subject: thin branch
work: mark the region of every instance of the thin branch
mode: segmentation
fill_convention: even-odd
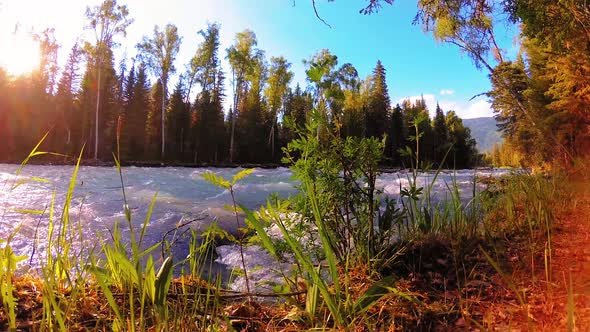
[[[330,28],[332,28],[330,24],[329,24],[321,17],[320,16],[316,6],[316,0],[312,0],[312,3],[315,14],[317,18],[327,26]]]
[[[161,242],[161,251],[162,257],[165,257],[165,243],[166,239],[169,234],[189,225],[197,221],[200,221],[206,219],[203,217],[198,217],[182,223],[177,224],[174,228],[167,231],[166,231],[162,237]],[[171,246],[177,241],[176,236],[170,244],[170,246]],[[181,234],[181,235],[186,233],[186,231]]]
[[[471,97],[468,101],[470,101],[474,100],[474,99],[484,95],[487,96],[488,94],[488,92],[482,92],[484,93],[480,93],[475,95]]]

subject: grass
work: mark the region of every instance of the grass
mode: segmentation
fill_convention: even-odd
[[[509,276],[511,265],[507,250],[513,241],[523,244],[532,265],[531,276],[535,278],[537,266],[543,266],[546,283],[550,284],[553,244],[551,239],[556,207],[563,191],[555,177],[517,175],[491,180],[486,190],[477,191],[474,184],[470,200],[461,196],[456,181],[447,182],[447,199],[435,203],[431,196],[433,186],[441,170],[436,170],[431,181],[423,188],[417,181],[420,160],[416,157],[408,188],[402,188],[400,202],[384,202],[384,210],[372,219],[363,216],[377,214],[373,209],[380,200],[378,192],[352,200],[354,184],[343,182],[342,190],[356,207],[347,216],[343,207],[335,209],[326,200],[332,200],[330,191],[323,191],[313,177],[302,180],[303,200],[271,200],[257,211],[250,211],[236,203],[233,193],[234,184],[252,171],[239,172],[230,182],[212,174],[204,175],[208,181],[230,191],[232,195],[231,209],[239,226],[238,211],[246,214],[246,226],[237,237],[232,237],[213,223],[202,235],[193,232],[187,259],[176,259],[170,255],[170,243],[165,239],[148,248],[144,248],[144,238],[156,197],[152,201],[147,216],[136,230],[126,199],[123,171],[115,154],[115,162],[120,177],[125,223],[116,222],[110,238],[100,237],[95,249],[75,251],[74,243],[85,243],[81,223],[70,219],[72,200],[80,159],[74,167],[61,214],[56,218],[54,193],[49,209],[48,239],[41,270],[38,275],[16,275],[16,263],[23,258],[15,255],[9,244],[19,228],[3,243],[0,253],[0,292],[2,304],[0,327],[10,330],[68,331],[89,329],[122,331],[233,330],[257,330],[267,328],[288,330],[333,328],[346,330],[429,329],[438,326],[456,327],[457,322],[485,327],[481,304],[497,295],[493,287],[503,286],[512,291],[521,303],[526,306],[526,299],[518,285],[512,283]],[[242,250],[249,240],[245,234],[255,234],[258,242],[271,254],[278,256],[285,251],[293,257],[296,267],[291,275],[285,275],[285,283],[269,294],[257,294],[251,290]],[[248,288],[243,293],[224,290],[220,276],[203,272],[211,267],[216,238],[227,237],[240,247],[243,274]],[[353,251],[339,251],[336,230],[330,220],[348,220],[348,227],[361,227],[361,222],[377,220],[365,242],[356,242],[359,247],[367,245],[358,255]],[[318,240],[317,255],[311,255],[307,246],[293,229],[301,222]],[[266,233],[270,225],[278,227],[283,236],[281,244]],[[188,268],[177,278],[173,278],[173,270],[188,263]],[[360,241],[366,228],[348,229]],[[574,306],[568,304],[568,323],[574,320]],[[46,153],[38,151],[41,142],[25,160]],[[288,216],[307,211],[298,222]],[[129,238],[122,239],[121,227],[128,228]],[[284,299],[279,301],[260,301],[261,298]],[[39,214],[43,211],[24,210],[21,212]],[[346,146],[355,155],[361,150]],[[502,275],[503,283],[493,279]],[[154,255],[160,247],[160,258]]]

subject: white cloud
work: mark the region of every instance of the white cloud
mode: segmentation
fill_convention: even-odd
[[[453,95],[455,92],[455,90],[449,89],[443,89],[440,91],[440,95]]]
[[[413,96],[402,98],[395,102],[401,105],[404,100],[408,99],[413,103],[415,100],[423,98],[424,99],[429,110],[430,115],[433,116],[437,103],[438,103],[445,113],[452,110],[462,119],[466,119],[482,117],[489,117],[493,116],[493,111],[489,102],[482,98],[469,101],[463,101],[444,98],[438,99],[432,94],[422,94],[424,95]]]
[[[493,116],[493,111],[491,105],[488,101],[482,99],[474,102],[470,103],[466,113],[459,117],[465,118],[469,118],[486,117]]]
[[[460,118],[464,119],[468,119],[482,117],[489,117],[493,116],[493,111],[492,111],[490,103],[484,99],[478,99],[480,100],[465,101],[441,100],[439,103],[442,109],[446,112],[453,110]]]

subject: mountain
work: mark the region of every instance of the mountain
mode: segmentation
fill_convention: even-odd
[[[482,118],[464,119],[463,124],[471,130],[471,136],[475,139],[477,143],[477,147],[480,152],[489,152],[493,148],[494,144],[503,142],[502,141],[501,133],[498,130],[496,120],[492,117],[480,117]]]

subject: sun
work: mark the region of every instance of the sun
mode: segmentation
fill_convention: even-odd
[[[16,76],[26,75],[34,70],[38,67],[40,55],[39,46],[38,42],[34,41],[31,37],[19,34],[12,34],[2,41],[2,52],[0,52],[0,64],[9,74]]]

